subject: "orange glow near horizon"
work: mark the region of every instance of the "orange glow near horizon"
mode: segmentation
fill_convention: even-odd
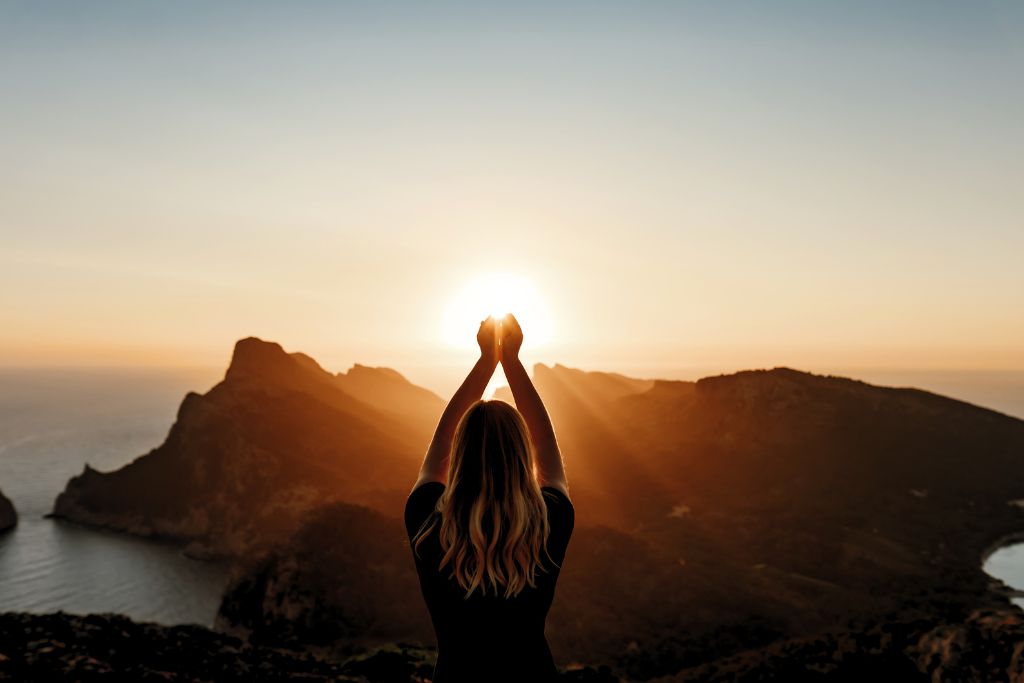
[[[665,378],[775,366],[827,372],[848,368],[1024,370],[1024,287],[1020,134],[1021,88],[1007,88],[1024,69],[1012,15],[954,5],[930,13],[926,31],[916,13],[821,2],[816,10],[738,13],[725,3],[672,3],[591,13],[546,11],[544,23],[517,6],[467,13],[461,7],[427,12],[323,3],[302,12],[262,7],[240,26],[236,10],[211,10],[200,20],[153,3],[132,12],[60,13],[41,3],[24,3],[4,21],[0,60],[25,67],[5,70],[0,174],[0,366],[201,366],[223,371],[236,340],[253,335],[308,354],[335,371],[357,363],[391,367],[440,392],[458,383],[473,358],[477,325],[488,314],[516,313],[524,328],[523,360]]]

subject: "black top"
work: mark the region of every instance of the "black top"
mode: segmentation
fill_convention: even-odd
[[[555,587],[574,525],[573,503],[559,489],[545,486],[542,490],[550,526],[548,550],[557,567],[541,552],[546,572],[537,569],[536,587],[526,587],[518,596],[507,598],[494,594],[493,587],[485,597],[478,588],[469,599],[465,599],[465,592],[451,576],[450,564],[439,572],[438,565],[442,556],[436,526],[413,554],[422,590],[438,640],[438,654],[433,683],[528,681],[540,683],[557,680],[557,671],[544,634],[545,620],[554,596]],[[410,541],[431,514],[446,485],[439,482],[426,482],[409,494],[405,510],[405,524]]]

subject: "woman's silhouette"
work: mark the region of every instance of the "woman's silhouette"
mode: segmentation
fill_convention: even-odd
[[[547,682],[557,679],[557,671],[543,630],[574,523],[574,509],[570,500],[562,459],[548,414],[518,356],[523,336],[517,320],[509,314],[500,322],[490,318],[482,322],[477,337],[482,355],[444,410],[405,509],[405,521],[423,594],[437,636],[438,654],[433,683]],[[519,411],[503,401],[479,400],[500,361]]]

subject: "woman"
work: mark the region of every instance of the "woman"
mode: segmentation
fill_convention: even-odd
[[[543,682],[557,680],[557,671],[543,630],[574,523],[574,509],[569,497],[563,463],[549,416],[518,356],[523,337],[518,321],[509,314],[500,323],[491,317],[481,323],[477,338],[482,355],[444,410],[405,509],[405,521],[422,590],[437,636],[438,654],[433,683]],[[520,412],[505,402],[479,400],[500,361]]]

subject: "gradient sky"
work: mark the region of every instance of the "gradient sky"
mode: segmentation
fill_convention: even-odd
[[[444,310],[465,284],[491,272],[513,273],[534,283],[553,322],[550,342],[528,352],[529,359],[663,376],[675,368],[1024,368],[1024,2],[555,3],[108,3],[0,1],[0,365],[223,364],[235,339],[254,334],[307,352],[338,371],[355,362],[390,365],[428,383],[471,353],[445,341]]]

